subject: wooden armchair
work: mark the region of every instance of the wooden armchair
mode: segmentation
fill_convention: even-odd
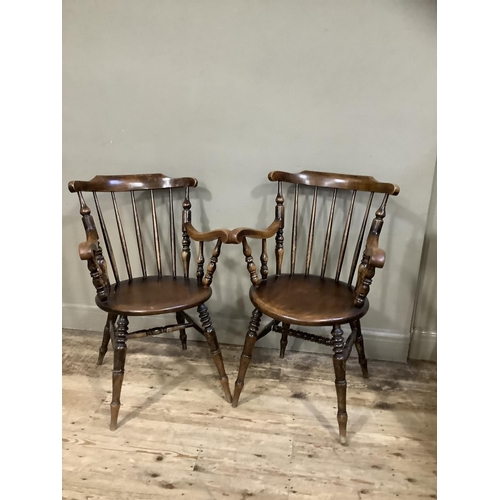
[[[230,232],[229,243],[241,243],[252,283],[250,298],[254,308],[245,341],[234,391],[233,406],[237,406],[256,341],[273,331],[281,334],[280,357],[284,357],[289,335],[295,337],[332,347],[336,389],[338,401],[338,418],[340,442],[345,445],[347,420],[346,403],[346,362],[354,345],[357,350],[363,376],[369,378],[359,319],[367,313],[369,306],[367,296],[376,270],[384,267],[385,253],[378,245],[379,237],[383,224],[388,196],[399,194],[399,186],[376,181],[373,177],[306,171],[295,173],[272,171],[267,178],[278,183],[278,193],[276,198],[275,221],[263,231],[240,227]],[[291,233],[290,268],[288,273],[282,271],[284,256],[284,229],[285,225],[283,183],[293,183],[293,209]],[[325,237],[322,249],[321,265],[318,274],[311,274],[311,267],[318,209],[318,193],[321,189],[327,191],[321,205],[324,209]],[[305,265],[298,270],[297,262],[300,223],[309,220],[307,239],[303,238]],[[357,196],[365,198],[366,208],[359,214],[357,239],[349,245],[350,230],[353,225]],[[332,234],[338,234],[337,261],[333,278],[326,277],[331,249]],[[276,273],[268,277],[267,239],[274,236],[275,240]],[[291,325],[314,326],[332,326],[331,338],[294,329]],[[247,238],[260,239],[262,243],[260,257],[260,280]],[[376,212],[365,241],[366,226],[374,196],[380,193],[382,197],[381,205]],[[309,195],[310,216],[299,217],[299,199]],[[352,251],[350,267],[344,270],[346,280],[340,280],[348,249]],[[262,314],[273,319],[258,333]],[[351,333],[345,342],[341,326],[350,325]],[[334,227],[339,227],[338,233],[334,233]],[[364,251],[359,262],[364,243]]]
[[[206,304],[212,293],[210,287],[223,240],[228,236],[226,231],[199,232],[191,225],[191,204],[188,190],[198,184],[195,178],[170,178],[160,174],[130,175],[97,176],[89,181],[71,181],[68,186],[71,192],[77,193],[86,239],[79,247],[80,258],[86,261],[97,294],[95,299],[98,307],[108,313],[97,364],[102,364],[111,338],[114,351],[114,362],[112,378],[111,430],[116,430],[128,339],[179,331],[182,348],[187,349],[186,329],[192,327],[205,337],[220,377],[226,400],[231,403],[231,394],[221,352]],[[175,313],[177,323],[133,332],[128,331],[128,317],[157,315]],[[174,212],[174,190],[184,189],[181,248],[182,272],[177,274],[177,247]],[[83,192],[91,192],[93,198],[107,255],[106,260],[90,208],[83,197]],[[195,278],[190,277],[190,239],[199,242]],[[213,251],[205,273],[204,244],[208,241],[216,241]],[[127,229],[124,214],[128,217],[135,242],[134,249],[130,248],[126,239]],[[197,307],[201,327],[185,310]],[[108,224],[105,220],[107,214],[103,204],[108,203],[112,221]],[[133,274],[134,258],[139,270],[139,275]],[[110,265],[115,282],[107,273]],[[126,274],[125,280],[119,276],[122,271]]]

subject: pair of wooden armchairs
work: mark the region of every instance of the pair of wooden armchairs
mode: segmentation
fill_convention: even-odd
[[[281,334],[280,357],[284,356],[289,335],[332,347],[337,397],[340,442],[345,444],[347,419],[345,365],[354,345],[357,350],[363,376],[369,377],[359,319],[369,310],[367,297],[375,270],[384,266],[385,253],[378,245],[389,195],[398,195],[399,186],[376,181],[373,177],[306,171],[295,173],[273,171],[267,177],[278,184],[274,222],[265,230],[242,228],[199,232],[191,223],[190,188],[197,187],[197,180],[189,177],[170,178],[160,174],[97,176],[89,181],[71,181],[68,189],[78,194],[86,239],[79,247],[80,258],[86,261],[96,292],[96,305],[108,313],[97,363],[101,365],[111,340],[114,352],[110,430],[116,430],[128,339],[179,331],[182,348],[187,349],[186,328],[193,328],[205,337],[218,372],[226,401],[237,406],[256,341],[273,331]],[[251,281],[250,298],[254,308],[245,340],[233,397],[230,389],[221,351],[206,304],[212,294],[211,285],[222,244],[241,244]],[[289,273],[284,270],[284,234],[285,222],[283,182],[292,185],[293,206]],[[128,317],[166,314],[175,312],[176,324],[132,332],[128,331]],[[316,223],[320,218],[318,206],[325,211],[326,230],[319,273],[311,273]],[[182,270],[177,271],[177,249],[174,201],[174,190],[183,189],[181,250]],[[349,240],[356,203],[364,195],[365,208],[359,219],[357,238],[354,245]],[[331,326],[331,338],[297,330],[291,326]],[[276,274],[269,276],[267,239],[275,237]],[[259,278],[248,239],[261,240]],[[329,261],[333,234],[337,234],[335,277],[326,277],[333,267]],[[299,198],[306,197],[304,204],[310,211],[307,239],[302,228],[307,218],[300,216]],[[100,238],[84,192],[92,193],[100,228]],[[379,193],[383,199],[367,232],[367,226],[373,199]],[[198,242],[195,276],[190,275],[191,240]],[[126,216],[133,228],[135,245],[128,247]],[[340,279],[347,253],[352,255],[345,281]],[[215,242],[207,265],[205,269],[205,242]],[[185,311],[197,307],[200,325]],[[259,333],[262,314],[272,319]],[[342,325],[350,325],[351,333],[345,341],[343,335]],[[296,264],[298,257],[305,258],[305,266],[299,269]],[[131,270],[134,262],[140,267],[138,276]],[[102,196],[110,207],[104,209]],[[306,252],[299,252],[302,242]],[[110,265],[114,282],[108,274]],[[109,214],[114,222],[106,221]]]

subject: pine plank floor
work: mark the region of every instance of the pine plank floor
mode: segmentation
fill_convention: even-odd
[[[379,500],[436,498],[436,364],[422,362],[400,363],[369,361],[370,379],[364,380],[354,355],[348,362],[348,420],[347,446],[339,445],[336,415],[336,400],[331,356],[327,347],[324,355],[290,352],[281,361],[278,349],[256,348],[238,408],[234,409],[224,401],[214,365],[205,342],[188,342],[188,351],[182,351],[178,341],[161,338],[129,340],[118,428],[114,433],[109,430],[109,404],[111,400],[112,351],[108,352],[102,366],[95,366],[102,333],[76,330],[63,330],[62,498],[68,500],[158,500],[163,498],[189,500],[354,500],[375,499]],[[223,345],[223,356],[232,389],[235,380],[241,347]]]

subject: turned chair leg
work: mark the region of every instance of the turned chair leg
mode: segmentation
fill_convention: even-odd
[[[102,343],[100,349],[99,347],[99,352],[98,356],[97,365],[102,365],[105,355],[107,352],[110,339],[110,330],[113,326],[116,320],[116,314],[108,313],[106,324],[104,329]]]
[[[186,330],[181,328],[180,333],[180,339],[182,347],[182,350],[187,350],[187,339]],[[184,324],[186,321],[183,314],[181,312],[177,312],[176,315],[176,319],[179,324]]]
[[[232,397],[229,385],[228,378],[226,374],[222,356],[215,330],[213,329],[210,316],[207,308],[205,304],[201,304],[197,309],[204,331],[206,339],[210,349],[212,356],[220,377],[220,381],[224,392],[226,401],[230,404],[232,401]]]
[[[368,379],[369,377],[367,362],[364,349],[364,342],[361,330],[360,320],[355,321],[350,327],[356,329],[355,338],[355,346],[358,353],[358,357],[362,372],[364,378]]]
[[[124,375],[124,370],[127,346],[126,345],[126,337],[128,329],[128,320],[126,315],[120,315],[117,323],[116,340],[114,348],[114,363],[112,379],[112,401],[110,406],[111,414],[110,430],[114,431],[117,427],[117,422],[120,405],[120,399],[121,391]]]
[[[257,335],[262,315],[262,313],[257,308],[253,311],[245,341],[243,351],[241,355],[238,374],[234,390],[233,407],[237,407],[242,389],[243,389],[245,376],[251,360],[254,346],[257,340]]]
[[[346,409],[346,389],[347,385],[346,378],[346,361],[343,353],[344,345],[342,329],[338,325],[333,328],[332,334],[333,336],[333,348],[334,352],[333,361],[335,376],[335,382],[337,397],[337,402],[338,408],[337,417],[339,428],[339,440],[341,444],[346,444],[346,433],[348,416]]]
[[[288,331],[290,327],[290,324],[284,323],[283,324],[283,331],[281,336],[280,345],[280,358],[284,358],[285,353],[288,341]]]

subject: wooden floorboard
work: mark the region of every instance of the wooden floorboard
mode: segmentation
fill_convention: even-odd
[[[111,400],[112,351],[108,353],[102,366],[95,366],[101,333],[63,329],[62,498],[68,500],[156,500],[162,498],[190,500],[286,500],[358,500],[362,499],[401,500],[436,498],[436,365],[419,361],[408,364],[374,361],[369,362],[370,380],[363,379],[355,357],[348,361],[348,423],[347,446],[339,445],[336,415],[336,399],[331,355],[325,347],[325,355],[293,352],[280,359],[277,350],[256,347],[238,409],[225,402],[208,348],[204,342],[190,342],[187,351],[181,351],[180,342],[162,338],[129,340],[118,429],[109,431],[109,404]],[[241,347],[223,346],[223,354],[232,389],[236,377]]]

